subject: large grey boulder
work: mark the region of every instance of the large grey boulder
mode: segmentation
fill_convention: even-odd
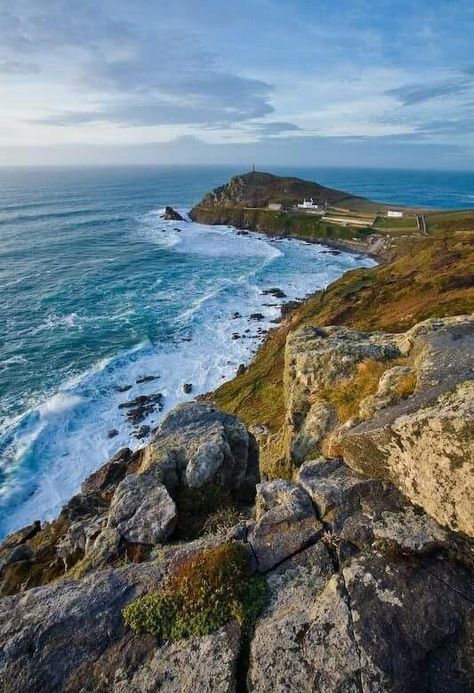
[[[142,469],[156,464],[160,467],[163,482],[172,494],[179,486],[198,489],[208,486],[217,486],[223,489],[237,501],[252,501],[255,495],[255,487],[259,480],[258,449],[254,438],[239,419],[216,409],[212,405],[201,402],[192,402],[179,405],[166,416],[158,429],[153,442],[141,452]]]
[[[157,481],[157,476],[153,469],[147,473],[139,474],[130,474],[118,485],[111,502],[108,517],[108,526],[116,529],[123,539],[131,543],[137,543],[153,545],[165,541],[173,532],[177,523],[177,513],[175,504],[164,485]]]
[[[259,571],[265,572],[285,559],[301,550],[316,540],[322,531],[322,525],[317,519],[310,497],[305,491],[288,481],[281,480],[258,484],[256,501],[257,521],[248,534],[248,540],[255,554]]]

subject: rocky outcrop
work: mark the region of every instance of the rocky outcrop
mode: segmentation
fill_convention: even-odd
[[[438,693],[471,691],[474,678],[472,647],[474,640],[474,544],[467,535],[472,533],[472,372],[473,320],[465,317],[427,321],[402,334],[366,333],[341,327],[306,328],[289,336],[286,347],[285,396],[288,413],[284,431],[287,457],[299,463],[292,478],[260,482],[256,441],[240,421],[204,402],[182,404],[170,413],[154,433],[153,442],[136,453],[124,449],[88,479],[52,524],[30,526],[7,539],[0,549],[1,591],[0,610],[0,677],[6,693],[29,690],[100,691],[248,691],[397,692],[416,690]],[[121,610],[138,597],[152,594],[206,551],[231,547],[246,559],[246,578],[268,584],[262,611],[242,626],[241,612],[230,610],[229,623],[205,635],[168,642],[127,629]],[[207,526],[207,533],[190,542],[174,531],[190,498],[207,504],[222,495],[230,504],[222,507],[230,514]],[[332,447],[337,453],[326,457],[321,451]],[[225,574],[219,594],[226,594]]]
[[[258,452],[255,440],[239,420],[204,403],[191,402],[179,406],[168,415],[155,433],[154,442],[134,454],[126,447],[83,482],[80,493],[73,497],[62,510],[58,519],[41,527],[36,524],[10,537],[0,548],[0,594],[10,594],[46,583],[67,573],[80,577],[124,557],[142,560],[145,548],[165,543],[174,533],[181,515],[199,510],[199,504],[203,505],[201,523],[205,522],[208,513],[219,508],[219,502],[252,504],[259,479]],[[185,507],[191,492],[197,493],[195,504]],[[199,527],[197,518],[191,517],[189,524]]]
[[[285,354],[285,399],[287,415],[282,435],[287,458],[299,463],[312,454],[337,452],[354,469],[371,477],[393,481],[402,492],[444,525],[474,535],[474,424],[473,420],[474,382],[474,320],[466,316],[424,321],[404,334],[363,333],[343,327],[306,327],[288,335]],[[348,397],[352,413],[345,414]]]
[[[177,406],[163,421],[158,429],[153,442],[143,450],[141,461],[142,470],[158,465],[163,483],[172,495],[179,486],[197,489],[212,485],[223,488],[236,500],[253,501],[255,494],[255,487],[259,480],[258,451],[254,438],[236,417],[226,414],[205,403],[190,402]]]
[[[170,206],[166,206],[165,209],[164,213],[162,217],[164,220],[171,221],[185,221],[185,219],[175,210]]]
[[[293,482],[279,480],[259,485],[255,522],[242,522],[227,535],[219,534],[191,542],[154,548],[147,563],[114,569],[102,568],[80,580],[66,579],[0,600],[0,676],[6,693],[28,690],[100,691],[193,690],[235,692],[246,682],[249,691],[287,690],[292,691],[400,691],[405,690],[468,691],[474,672],[469,647],[473,634],[472,546],[408,503],[389,482],[367,479],[336,460],[321,459],[306,462]],[[254,558],[254,570],[266,573],[268,596],[249,643],[237,623],[231,623],[209,635],[160,644],[150,635],[134,635],[125,627],[120,610],[137,596],[152,593],[192,555],[230,540],[240,542]]]
[[[410,353],[417,379],[416,391],[404,402],[392,402],[369,420],[343,432],[340,439],[345,460],[355,469],[368,474],[392,480],[404,494],[443,524],[474,536],[474,362],[474,321],[466,317],[424,322],[399,339],[399,346]]]
[[[316,518],[315,512],[310,499],[304,490],[288,481],[276,480],[258,486],[256,504],[256,523],[249,534],[248,539],[256,559],[258,568],[261,572],[265,572],[314,541],[321,534],[322,526]]]
[[[287,416],[284,437],[287,442],[287,456],[299,464],[310,453],[314,454],[321,450],[322,443],[327,434],[335,427],[337,420],[336,410],[325,397],[326,389],[354,377],[358,365],[367,360],[388,362],[401,354],[394,336],[381,333],[365,333],[342,327],[304,327],[288,335],[285,351],[284,389]]]

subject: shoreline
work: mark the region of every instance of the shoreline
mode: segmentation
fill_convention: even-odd
[[[253,297],[245,308],[239,307],[239,296],[234,296],[232,305],[225,306],[232,311],[240,311],[242,314],[238,320],[227,323],[227,329],[234,330],[239,333],[239,339],[234,343],[238,347],[236,355],[232,358],[229,352],[225,360],[231,359],[234,364],[225,366],[226,373],[219,380],[209,383],[210,387],[206,387],[205,379],[209,376],[209,372],[201,383],[200,378],[203,364],[199,362],[198,355],[193,374],[177,372],[172,384],[158,380],[149,384],[144,390],[128,383],[133,384],[138,377],[153,375],[159,371],[158,365],[153,371],[157,356],[154,361],[137,368],[133,365],[135,357],[136,350],[132,350],[130,359],[125,354],[121,357],[124,362],[130,360],[131,364],[134,369],[133,374],[118,374],[115,370],[113,376],[109,376],[107,387],[114,390],[112,403],[113,421],[109,425],[102,422],[102,412],[104,408],[100,402],[96,403],[99,408],[100,429],[108,439],[103,443],[104,447],[110,448],[108,432],[113,434],[113,438],[117,441],[119,447],[111,448],[95,462],[94,466],[81,464],[77,465],[79,469],[84,469],[84,477],[98,469],[123,447],[129,447],[134,450],[139,449],[149,443],[148,437],[143,440],[138,439],[124,421],[120,422],[117,418],[121,414],[116,408],[122,402],[118,398],[124,398],[128,401],[140,396],[152,396],[156,388],[164,394],[164,410],[157,420],[139,422],[138,429],[143,423],[146,430],[148,423],[151,427],[150,436],[163,419],[178,403],[189,401],[190,399],[206,397],[217,389],[225,382],[231,382],[241,370],[242,364],[247,369],[266,342],[268,338],[286,319],[289,312],[285,307],[291,305],[296,309],[323,288],[313,290],[309,293],[299,292],[297,287],[291,288],[291,277],[295,277],[297,270],[296,265],[288,275],[287,279],[283,278],[281,284],[277,284],[278,279],[269,277],[261,280],[265,282],[260,287],[259,295],[267,287],[274,286],[284,290],[286,295],[282,298],[262,295],[258,297],[259,305],[254,304]],[[15,526],[20,527],[33,519],[40,518],[42,523],[49,522],[60,512],[61,506],[69,500],[74,494],[74,490],[69,487],[70,480],[79,475],[69,470],[67,466],[63,469],[55,466],[45,468],[45,478],[60,481],[60,487],[65,487],[65,493],[61,502],[55,502],[54,508],[48,509],[45,504],[47,498],[42,490],[44,481],[40,475],[38,479],[39,486],[34,485],[40,495],[36,503],[39,503],[38,513],[35,517],[27,509],[23,510],[24,504],[29,504],[28,499],[31,493],[31,486],[25,479],[31,478],[30,473],[28,464],[18,476],[19,485],[17,492],[24,498],[13,507],[13,515],[24,516]],[[270,239],[267,234],[251,232],[253,238],[267,243],[276,250],[281,245],[278,243],[270,243]],[[76,446],[78,442],[76,434],[69,438],[63,452],[68,450],[76,455],[80,448],[76,452]],[[312,243],[308,244],[307,239],[291,237],[281,239],[285,241],[295,240],[304,253],[304,245],[314,245],[326,246],[326,244]],[[91,379],[103,378],[106,368],[96,371],[94,368],[84,382],[88,384]],[[186,382],[193,383],[193,394],[187,396],[180,394],[182,385]],[[191,355],[185,339],[180,351],[184,349],[185,359],[191,360]],[[1,536],[6,536],[16,529],[12,525],[5,526]],[[84,425],[88,431],[90,414],[79,413],[77,416],[85,417]],[[308,249],[309,253],[308,262],[312,262],[312,257],[316,258],[319,251]],[[250,319],[250,314],[261,312],[266,314],[264,318]],[[352,267],[347,267],[333,279],[329,278],[328,285],[341,276]],[[218,366],[216,359],[212,359],[208,364],[207,372],[211,368]],[[344,252],[349,252],[354,257],[361,254],[345,248],[337,248]],[[173,359],[173,354],[168,354],[164,360],[171,366]],[[73,397],[78,393],[67,390],[63,392],[64,397],[69,396]],[[30,489],[29,493],[23,497],[23,493],[20,487],[24,485]],[[244,357],[240,353],[243,347],[252,349]],[[238,233],[238,229],[232,228],[229,235],[235,238]],[[316,269],[313,275],[315,279],[314,284],[318,275],[324,275],[322,267],[319,273]],[[125,382],[127,387],[123,397],[119,394]],[[271,308],[264,307],[267,302],[275,306]],[[192,234],[195,231],[190,223],[189,230]],[[329,265],[335,270],[336,264],[329,263]],[[245,244],[247,239],[243,238],[240,240]],[[147,360],[153,356],[145,354]],[[291,262],[297,261],[298,254]],[[6,510],[3,518],[8,518]],[[212,226],[208,226],[210,231],[214,230]],[[226,228],[222,230],[223,234],[227,232]],[[169,222],[171,227],[176,222]],[[283,255],[287,255],[289,251],[285,251]],[[207,318],[212,322],[212,316]],[[76,417],[73,412],[70,417]],[[10,512],[12,506],[7,506]],[[31,416],[31,412],[24,415]],[[79,482],[75,484],[77,490]],[[199,342],[197,347],[200,352]],[[362,267],[359,263],[356,267]],[[161,366],[166,370],[167,366]],[[59,412],[58,417],[63,415]],[[134,389],[129,390],[132,385]],[[79,405],[82,406],[82,399]],[[151,419],[156,418],[152,415]],[[290,283],[287,287],[288,280]]]

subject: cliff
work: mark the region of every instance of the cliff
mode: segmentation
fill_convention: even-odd
[[[472,645],[474,639],[473,362],[474,323],[473,252],[470,221],[442,218],[438,226],[429,218],[430,237],[411,236],[392,243],[393,260],[373,269],[354,270],[289,313],[260,349],[249,368],[202,401],[178,406],[162,421],[151,444],[135,453],[123,450],[89,478],[52,523],[30,525],[8,538],[0,548],[0,674],[4,691],[45,690],[84,691],[362,691],[470,691],[474,680]]]

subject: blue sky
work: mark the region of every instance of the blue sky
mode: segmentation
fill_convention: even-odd
[[[0,163],[68,164],[107,163],[236,163],[371,166],[474,169],[474,2],[470,0],[331,0],[239,0],[238,4],[212,0],[75,0],[0,0]]]

